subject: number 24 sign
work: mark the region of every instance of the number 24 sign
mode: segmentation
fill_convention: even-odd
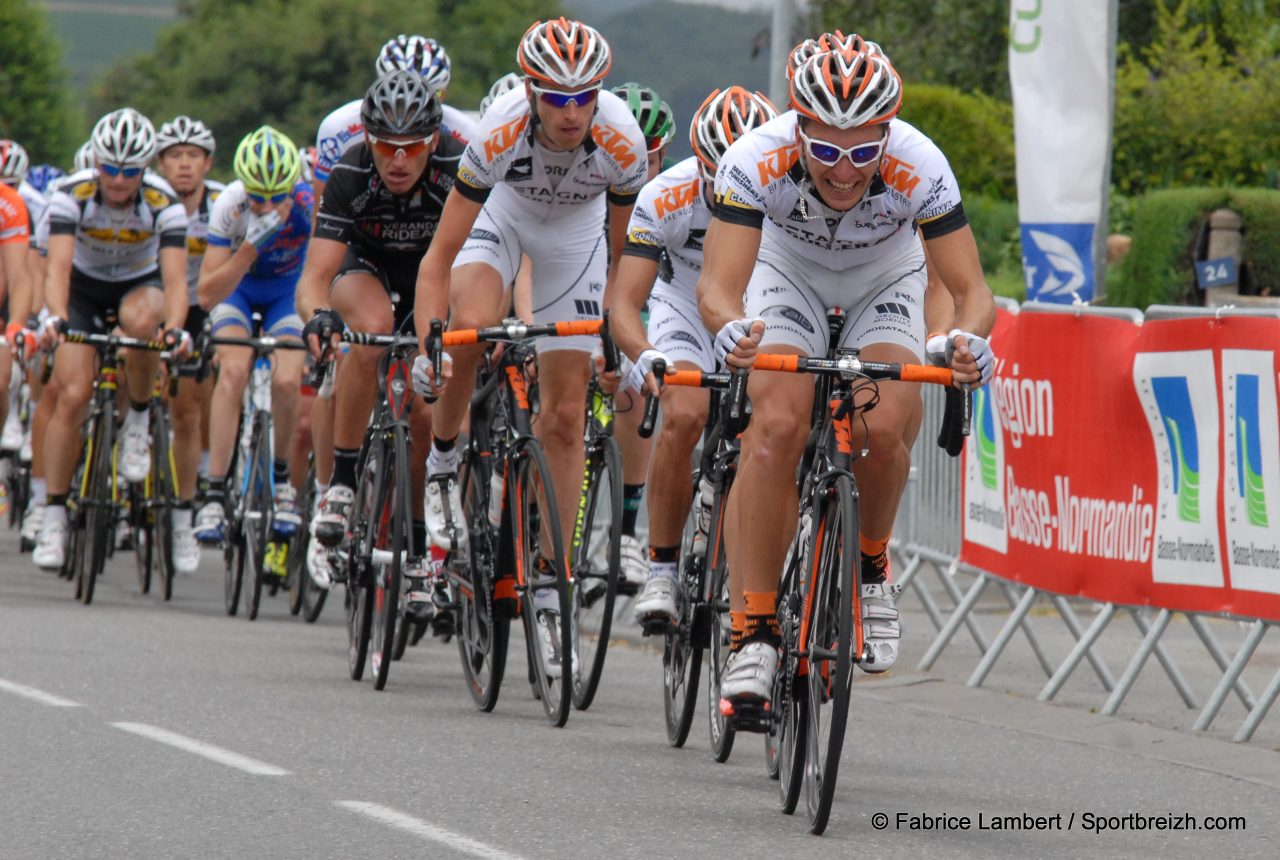
[[[1196,268],[1198,287],[1203,290],[1211,288],[1237,284],[1238,280],[1237,264],[1233,258],[1225,257],[1209,260],[1197,261]]]

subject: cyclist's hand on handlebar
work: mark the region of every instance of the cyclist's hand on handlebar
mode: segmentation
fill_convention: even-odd
[[[724,324],[716,335],[715,342],[715,349],[717,357],[720,361],[732,367],[749,368],[754,362],[757,350],[765,330],[765,322],[760,319],[738,319]]]
[[[434,399],[439,396],[447,384],[452,375],[452,357],[447,353],[442,353],[440,374],[438,378],[434,375],[431,357],[421,353],[415,358],[411,373],[412,384],[416,393],[423,398]]]
[[[995,357],[988,340],[980,336],[954,328],[947,336],[947,354],[950,366],[955,373],[956,384],[985,384],[991,380],[995,367]]]
[[[60,343],[66,322],[57,316],[51,315],[44,320],[38,333],[39,345],[41,349],[50,349]]]
[[[163,340],[167,345],[175,358],[186,358],[192,351],[192,338],[188,332],[180,328],[167,329],[163,334]]]
[[[655,349],[646,349],[639,356],[628,374],[626,386],[642,393],[646,390],[656,396],[660,395],[660,388],[654,375],[654,364],[659,360],[663,362],[667,368],[672,368],[672,361],[663,353]]]
[[[600,388],[606,395],[615,395],[622,386],[624,375],[624,366],[612,371],[604,371],[605,359],[602,351],[597,349],[591,356],[593,367],[599,381]],[[624,355],[621,359],[625,366],[626,360]]]
[[[303,328],[303,338],[313,358],[319,360],[324,349],[337,349],[340,344],[339,337],[344,327],[343,320],[336,310],[329,308],[318,308]]]

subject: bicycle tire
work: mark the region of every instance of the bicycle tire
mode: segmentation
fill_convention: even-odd
[[[266,413],[259,412],[254,415],[254,428],[250,451],[250,473],[246,491],[247,504],[242,507],[243,513],[242,531],[246,538],[252,580],[245,582],[246,590],[244,594],[247,620],[254,621],[258,616],[265,576],[265,557],[271,538],[273,502],[271,490],[271,425]]]
[[[521,599],[526,645],[534,663],[534,674],[545,715],[552,726],[563,727],[568,719],[572,697],[572,638],[571,619],[572,605],[556,499],[549,466],[540,442],[533,438],[521,440],[507,460],[508,476],[508,499],[513,516],[513,533],[518,571],[523,571],[524,579]],[[559,623],[552,645],[559,650],[560,670],[558,677],[552,677],[536,641],[539,636],[535,593],[544,588],[555,588]],[[534,577],[536,559],[540,556],[550,565],[552,576],[548,579]],[[541,544],[546,537],[550,538],[550,553]]]
[[[309,532],[308,522],[314,505],[314,479],[315,475],[314,454],[308,457],[308,468],[298,500],[299,510],[303,512],[303,524],[295,532],[289,542],[287,562],[287,574],[290,599],[289,603],[290,615],[299,616],[306,605],[305,598],[310,581],[306,566]]]
[[[801,659],[799,631],[803,602],[803,579],[808,556],[805,547],[798,546],[798,536],[793,541],[789,559],[780,581],[778,603],[780,642],[780,657],[771,697],[775,718],[770,734],[776,734],[776,763],[780,804],[785,815],[794,814],[802,788],[806,749],[807,715],[807,677],[800,672]]]
[[[134,534],[134,546],[135,566],[140,594],[148,594],[151,589],[154,540],[154,535],[149,521],[148,494],[147,489],[151,483],[151,475],[140,485],[129,485],[130,500],[130,517]]]
[[[351,515],[355,519],[348,545],[345,606],[348,637],[348,650],[349,676],[356,681],[362,680],[367,662],[371,637],[373,603],[372,596],[372,572],[370,568],[372,521],[375,509],[378,474],[367,460],[369,446],[364,443],[357,467],[358,484]]]
[[[579,665],[572,674],[572,704],[578,711],[589,708],[597,691],[606,658],[617,591],[620,566],[623,508],[623,498],[621,453],[616,440],[610,435],[597,438],[598,446],[587,451],[584,493],[580,502],[578,523],[575,529],[578,541],[574,548],[571,568],[573,579],[573,638]],[[587,587],[588,581],[604,579],[604,593],[594,593]],[[602,532],[604,538],[603,547],[595,537]],[[601,517],[605,517],[602,529],[597,525]]]
[[[391,438],[389,446],[385,441],[378,442],[381,448],[378,466],[382,473],[382,489],[378,505],[377,540],[371,545],[390,553],[389,562],[374,576],[373,610],[370,659],[375,691],[385,688],[396,645],[395,636],[401,610],[400,599],[402,569],[409,550],[409,525],[412,519],[409,485],[408,440],[404,426],[394,424],[390,429]]]
[[[736,729],[719,708],[721,681],[729,653],[731,627],[729,621],[729,583],[727,558],[724,546],[724,525],[728,496],[736,471],[736,461],[731,460],[721,474],[721,487],[712,504],[711,522],[707,539],[706,558],[711,559],[710,570],[706,585],[707,638],[707,677],[708,729],[711,753],[715,762],[724,763],[730,758],[736,736]]]
[[[806,803],[810,831],[819,836],[827,826],[837,781],[851,693],[853,643],[858,640],[854,615],[855,561],[859,558],[857,497],[851,479],[844,474],[834,480],[834,493],[824,494],[821,515],[811,539],[810,558],[814,559],[809,585],[812,590],[810,621],[801,648],[808,658],[806,757],[804,776]]]
[[[680,749],[686,742],[693,723],[704,654],[699,635],[706,617],[701,608],[702,600],[704,560],[691,553],[698,513],[696,499],[688,512],[682,534],[676,586],[677,622],[665,631],[663,656],[664,712],[668,744]],[[699,485],[695,477],[693,487]]]
[[[170,445],[170,429],[166,407],[160,404],[152,404],[152,473],[153,477],[151,494],[150,519],[155,540],[152,555],[155,573],[159,579],[162,599],[167,602],[172,598],[175,573],[172,521],[177,499],[175,466]]]
[[[96,580],[104,569],[108,546],[114,539],[113,519],[114,492],[112,479],[114,470],[114,410],[108,402],[95,424],[94,445],[88,468],[87,492],[83,498],[85,515],[84,522],[86,544],[80,558],[82,582],[79,599],[86,605],[90,604],[94,595]]]
[[[76,600],[80,602],[83,588],[82,557],[86,548],[83,507],[81,500],[81,492],[85,489],[84,476],[87,465],[86,460],[89,448],[86,440],[78,457],[68,496],[67,512],[68,532],[68,544],[63,564],[58,573],[59,577],[73,582],[75,589],[74,595]],[[93,431],[89,428],[90,437]]]
[[[446,562],[453,590],[457,598],[457,645],[469,691],[478,709],[490,713],[497,703],[505,671],[509,639],[510,617],[497,617],[494,611],[493,592],[496,575],[499,534],[489,520],[489,471],[478,464],[496,462],[491,451],[478,452],[469,448],[459,473],[469,537],[465,558],[452,554]]]

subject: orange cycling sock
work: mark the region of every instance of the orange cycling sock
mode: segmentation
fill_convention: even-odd
[[[776,644],[780,638],[776,609],[776,592],[743,592],[746,604],[744,642],[759,639]]]
[[[877,540],[867,538],[864,534],[860,537],[861,559],[861,576],[863,583],[874,584],[887,582],[889,578],[889,556],[888,551],[889,537]]]

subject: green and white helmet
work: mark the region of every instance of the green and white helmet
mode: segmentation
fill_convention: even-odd
[[[237,147],[233,165],[235,175],[250,190],[267,194],[278,194],[292,189],[301,176],[301,161],[296,146],[286,135],[270,126],[264,125],[244,138]]]
[[[639,125],[645,139],[647,151],[653,152],[666,146],[675,138],[676,126],[672,109],[653,89],[634,82],[629,82],[613,88],[611,92],[624,100]]]

